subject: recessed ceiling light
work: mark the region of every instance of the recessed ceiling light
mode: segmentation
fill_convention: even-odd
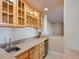
[[[11,2],[16,2],[16,0],[8,0]]]
[[[33,14],[33,12],[30,12],[30,14]]]
[[[10,2],[14,2],[14,0],[9,0]]]
[[[48,11],[48,8],[45,8],[44,11]]]

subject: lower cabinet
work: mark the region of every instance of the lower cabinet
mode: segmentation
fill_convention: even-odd
[[[29,59],[39,59],[38,52],[38,50],[36,51],[31,55],[29,55]]]
[[[21,54],[17,56],[16,55],[16,59],[44,59],[45,54],[45,50],[44,43],[43,43],[39,44],[39,45],[32,48],[28,50],[28,51]]]
[[[17,56],[16,55],[16,59],[28,59],[28,52],[25,52],[21,54]]]
[[[41,45],[40,43],[39,54],[39,59],[44,59],[45,54],[44,43],[42,43]]]

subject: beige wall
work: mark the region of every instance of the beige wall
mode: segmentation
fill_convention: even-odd
[[[47,24],[47,28],[48,34],[49,36],[53,36],[54,34],[54,24],[50,21],[48,19]]]
[[[54,28],[54,35],[63,35],[63,23],[55,23],[54,26],[53,30]]]
[[[79,50],[79,0],[65,0],[64,3],[65,4],[64,7],[64,30],[66,31],[64,31],[65,45],[66,48],[71,48],[72,49]]]
[[[63,35],[63,23],[53,23],[48,21],[47,25],[48,24],[48,26],[47,26],[49,35],[55,36],[62,35]]]
[[[49,37],[49,51],[52,51],[60,53],[64,53],[64,37],[60,36],[51,36],[53,37]]]

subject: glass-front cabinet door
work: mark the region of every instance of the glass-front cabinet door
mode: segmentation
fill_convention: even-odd
[[[17,27],[25,27],[25,2],[22,0],[17,0]]]
[[[15,25],[14,16],[14,12],[15,14],[14,10],[14,6],[15,2],[14,4],[15,0],[0,0],[0,26],[15,26],[14,23]]]

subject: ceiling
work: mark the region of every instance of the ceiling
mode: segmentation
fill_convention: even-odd
[[[48,20],[52,21],[54,23],[59,23],[63,22],[63,16],[64,16],[63,12],[64,4],[64,0],[27,0],[29,4],[30,4],[34,7],[45,13],[47,14],[48,18]],[[44,10],[44,8],[48,8],[49,9],[46,13]]]

